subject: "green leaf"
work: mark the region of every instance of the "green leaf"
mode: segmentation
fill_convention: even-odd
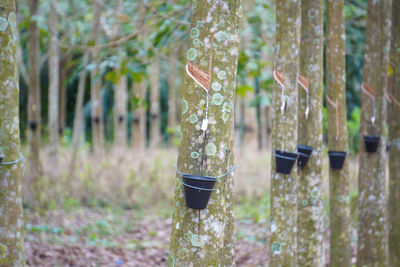
[[[236,91],[239,96],[244,97],[245,97],[245,95],[249,92],[253,92],[255,91],[254,88],[249,85],[242,85],[238,86]]]

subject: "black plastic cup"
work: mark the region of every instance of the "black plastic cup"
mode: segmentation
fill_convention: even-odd
[[[297,163],[299,167],[304,168],[306,165],[308,161],[311,156],[313,149],[313,147],[305,145],[298,145],[298,159]]]
[[[375,153],[377,150],[380,140],[380,136],[363,136],[364,141],[367,153]]]
[[[387,143],[386,146],[386,152],[389,152],[391,148],[391,144],[389,143]]]
[[[277,150],[275,151],[276,171],[279,173],[286,174],[290,174],[298,155],[297,153],[293,153],[284,151]]]
[[[189,174],[182,174],[182,182],[184,186],[184,191],[186,206],[189,208],[198,210],[205,209],[207,206],[209,201],[216,182],[217,178],[206,176],[195,175]]]
[[[328,151],[329,158],[330,162],[330,165],[332,169],[342,169],[343,167],[347,152],[337,151]]]

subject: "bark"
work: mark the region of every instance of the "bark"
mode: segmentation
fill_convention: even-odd
[[[39,47],[39,32],[36,18],[31,20],[29,30],[29,71],[28,106],[28,141],[30,149],[29,160],[29,169],[34,181],[34,190],[39,200],[40,198],[40,191],[39,178],[41,170],[40,161],[40,154],[41,122],[40,113],[41,115],[40,90],[40,70]],[[38,0],[29,1],[30,18],[35,18],[38,14],[39,2]]]
[[[209,92],[209,122],[205,144],[205,174],[215,176],[224,174],[233,164],[233,105],[234,101],[239,40],[239,18],[242,12],[240,1],[234,0],[227,1],[193,2],[193,9],[190,36],[190,44],[187,53],[188,61],[192,62],[206,72],[209,71],[211,88]],[[199,212],[186,208],[181,177],[177,173],[176,178],[175,202],[168,266],[234,266],[234,255],[235,245],[233,205],[233,178],[231,174],[219,179],[216,184],[207,208]],[[182,136],[180,142],[178,156],[178,169],[184,172],[198,174],[202,160],[203,136],[200,126],[205,115],[206,93],[192,78],[186,75],[185,80],[185,89],[183,93],[183,101],[181,122]],[[197,231],[200,222],[200,232]]]
[[[400,30],[400,1],[392,1],[392,30],[391,43],[390,64],[392,72],[390,79],[391,81],[390,88],[388,89],[388,93],[392,100],[389,106],[389,141],[391,145],[391,149],[389,153],[389,169],[390,173],[389,186],[390,190],[389,199],[389,252],[390,266],[400,266],[400,218],[398,206],[400,202],[400,123],[398,115],[400,112]]]
[[[347,151],[348,144],[347,139],[346,100],[345,73],[345,41],[344,0],[328,0],[326,10],[327,14],[326,39],[326,97],[334,102],[327,101],[328,149],[334,151]],[[330,193],[329,197],[330,207],[330,266],[334,267],[351,266],[351,241],[349,193],[348,159],[346,159],[343,168],[340,170],[330,168],[329,173],[329,187]]]
[[[276,29],[275,69],[283,75],[285,88],[275,81],[273,88],[272,133],[272,145],[273,149],[293,152],[297,152],[297,117],[298,105],[297,78],[299,70],[300,37],[301,15],[301,1],[297,0],[286,0],[277,2],[276,11],[276,16],[277,20]],[[297,180],[296,167],[293,168],[290,175],[286,175],[276,172],[275,158],[272,153],[271,184],[271,216],[270,220],[271,234],[269,247],[270,257],[270,266],[297,266],[297,247],[296,236],[297,214]],[[285,109],[281,112],[282,98],[286,102]]]
[[[101,154],[103,149],[104,141],[104,130],[103,109],[103,105],[101,96],[102,84],[102,78],[99,66],[100,62],[100,58],[99,53],[101,52],[100,49],[96,48],[91,50],[92,63],[96,64],[95,68],[91,72],[91,95],[91,114],[92,136],[92,145],[94,154]],[[100,24],[102,5],[102,0],[94,0],[93,3],[94,16],[92,21],[92,25],[93,43],[96,44],[100,43],[101,39]]]
[[[385,94],[387,87],[387,77],[390,28],[390,18],[387,13],[388,10],[389,0],[370,1],[368,3],[368,10],[365,47],[364,54],[363,79],[363,84],[371,87],[376,91],[375,102],[364,93],[361,93],[361,115],[360,136],[369,135],[374,135],[381,136],[380,144],[377,153],[367,153],[365,149],[363,138],[360,138],[359,181],[358,214],[359,219],[357,265],[362,266],[388,266],[388,237],[385,182],[386,154],[385,130],[386,124],[386,105]],[[373,123],[373,117],[377,117]]]
[[[120,147],[126,147],[127,143],[127,113],[128,107],[127,76],[122,74],[119,79],[116,85],[115,84],[114,101],[114,136],[115,144]]]
[[[49,121],[50,157],[52,164],[57,164],[57,157],[59,142],[59,85],[60,81],[59,70],[59,59],[58,42],[57,19],[56,0],[51,0],[50,4],[49,27],[50,34],[49,55],[49,88],[48,92],[49,96],[49,107],[48,111]]]
[[[149,68],[150,80],[150,85],[149,89],[150,91],[150,138],[149,142],[151,147],[158,147],[161,142],[161,129],[160,98],[160,59],[154,59],[151,63]]]
[[[300,74],[306,78],[309,82],[308,101],[307,98],[307,93],[300,85],[298,89],[299,98],[298,129],[298,143],[304,145],[308,145],[313,147],[313,152],[306,166],[298,169],[299,178],[298,209],[298,264],[301,266],[321,266],[325,265],[325,261],[323,245],[323,235],[324,231],[323,218],[323,205],[322,198],[323,192],[322,183],[323,141],[322,107],[323,91],[323,0],[302,0],[302,13],[300,63]]]
[[[1,49],[0,62],[0,103],[0,154],[3,158],[3,163],[0,167],[0,208],[1,212],[0,221],[0,266],[25,266],[25,259],[23,241],[23,230],[22,189],[21,191],[22,181],[21,173],[22,161],[17,162],[19,163],[4,165],[20,158],[19,105],[19,80],[17,58],[17,43],[18,45],[16,17],[14,1],[8,0],[0,2],[0,45]]]

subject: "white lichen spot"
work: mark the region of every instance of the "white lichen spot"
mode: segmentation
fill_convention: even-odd
[[[223,97],[220,93],[215,93],[212,97],[212,104],[217,105],[221,105],[222,103],[224,98]]]
[[[222,87],[222,85],[218,82],[213,82],[211,86],[214,91],[220,91]]]
[[[8,23],[6,19],[2,17],[0,17],[0,31],[5,31],[8,27]]]
[[[225,80],[226,78],[226,72],[222,70],[218,72],[217,77],[219,80]]]
[[[191,61],[195,60],[198,54],[197,50],[194,48],[190,48],[187,52],[187,59]]]
[[[208,143],[205,148],[206,155],[209,156],[215,156],[217,151],[216,146],[214,143]]]
[[[191,114],[189,118],[189,120],[192,124],[197,122],[198,120],[198,118],[196,114]]]

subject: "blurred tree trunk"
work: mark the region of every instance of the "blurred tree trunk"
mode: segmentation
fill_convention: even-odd
[[[22,185],[21,168],[22,162],[5,165],[20,158],[19,105],[19,80],[17,58],[18,30],[16,22],[16,17],[14,1],[8,0],[0,2],[0,17],[3,23],[0,33],[0,44],[1,48],[0,67],[0,106],[0,155],[3,160],[3,165],[0,165],[0,208],[1,212],[0,221],[0,266],[25,266],[25,260],[23,240],[23,233],[24,229],[23,222],[22,197]]]
[[[326,35],[326,95],[332,102],[327,101],[328,146],[329,150],[336,151],[347,151],[348,146],[347,139],[346,96],[345,69],[345,33],[344,0],[328,0],[326,10],[327,14]],[[334,267],[351,266],[351,240],[350,217],[349,192],[348,159],[346,159],[343,168],[340,170],[329,168],[330,212],[330,266]]]
[[[400,123],[399,119],[400,109],[400,30],[400,1],[392,1],[392,30],[391,43],[390,64],[392,72],[390,77],[391,81],[390,87],[388,91],[389,96],[392,100],[389,106],[389,139],[391,144],[391,148],[389,156],[389,163],[390,179],[389,186],[390,190],[389,205],[389,234],[390,266],[400,266],[400,216],[399,212],[400,194]]]
[[[31,19],[29,30],[29,71],[28,104],[28,141],[30,149],[29,160],[29,171],[34,180],[34,191],[39,201],[41,189],[39,180],[41,170],[40,159],[40,149],[41,127],[41,112],[40,93],[41,89],[40,84],[40,73],[39,30],[37,24],[37,19],[32,19],[38,16],[39,0],[29,1],[29,7]]]
[[[239,42],[239,18],[242,12],[239,0],[230,0],[222,2],[216,1],[198,3],[194,0],[192,6],[193,10],[191,22],[190,47],[187,52],[187,59],[209,74],[211,87],[210,92],[209,121],[205,151],[206,164],[205,174],[215,176],[224,174],[233,164],[233,104],[234,100]],[[233,197],[233,178],[231,174],[218,179],[207,208],[199,212],[186,207],[183,192],[181,177],[177,174],[176,179],[175,202],[175,209],[173,219],[168,266],[230,266],[234,265],[235,236],[234,231]],[[181,122],[182,134],[179,147],[178,160],[178,167],[182,172],[198,174],[202,160],[203,133],[200,129],[204,115],[206,103],[206,92],[190,77],[186,74],[183,96],[182,118]],[[198,39],[204,42],[203,46],[192,45],[192,41]],[[197,231],[200,222],[200,232]]]
[[[178,49],[173,49],[170,58],[169,63],[168,86],[168,126],[170,129],[169,140],[169,144],[174,147],[174,142],[176,137],[177,123],[177,105],[176,101],[177,89],[176,91],[177,83],[177,77],[178,73],[177,68],[177,61],[176,63],[178,53]]]
[[[161,121],[160,116],[161,118],[160,109],[160,60],[157,58],[152,60],[149,70],[150,82],[149,91],[150,89],[150,106],[149,104],[150,112],[150,141],[149,139],[150,146],[154,148],[159,146],[162,140],[161,137]]]
[[[139,101],[137,104],[137,107],[135,107],[133,125],[132,129],[133,139],[133,146],[136,148],[145,149],[146,145],[146,108],[144,104],[146,97],[146,78],[143,76],[141,81],[133,84],[133,88],[132,92]]]
[[[115,134],[114,139],[115,144],[119,147],[126,147],[127,143],[127,117],[128,103],[127,80],[127,76],[123,74],[118,76],[119,78],[117,84],[115,85],[114,100],[114,129]],[[121,73],[121,68],[117,72]]]
[[[99,67],[100,61],[100,57],[99,55],[101,51],[98,47],[91,50],[92,64],[96,64],[94,68],[91,72],[91,115],[92,137],[92,142],[93,150],[94,154],[101,154],[103,149],[104,141],[104,131],[103,108],[103,103],[101,95],[102,85],[102,79],[101,72]],[[94,44],[99,44],[101,40],[100,22],[101,16],[102,4],[102,0],[93,0],[93,10],[94,14],[92,22],[92,31]]]
[[[323,205],[322,199],[323,191],[322,187],[323,137],[322,111],[323,95],[323,0],[303,0],[301,9],[302,11],[301,15],[302,21],[301,27],[300,74],[306,78],[309,82],[308,100],[307,97],[307,92],[299,85],[298,89],[299,97],[298,107],[299,111],[298,116],[298,144],[312,146],[313,150],[312,154],[307,164],[304,168],[298,168],[299,180],[298,203],[298,232],[297,236],[298,252],[298,262],[299,266],[325,266],[324,238]]]
[[[72,53],[67,52],[69,54],[65,54],[62,59],[60,65],[60,82],[59,87],[60,85],[59,106],[60,111],[59,114],[59,134],[61,138],[63,136],[67,121],[67,102],[68,74],[68,66],[72,59]]]
[[[299,70],[300,37],[301,15],[301,0],[286,0],[277,2],[276,7],[276,16],[277,20],[276,29],[276,40],[275,69],[283,75],[285,88],[275,81],[273,89],[272,142],[272,148],[275,150],[281,150],[291,152],[297,152],[297,132],[298,122],[297,118],[298,110],[297,78]],[[296,236],[297,214],[297,178],[296,167],[293,168],[290,175],[277,173],[274,154],[272,154],[271,183],[271,215],[270,222],[271,236],[269,242],[270,266],[297,266],[297,247]],[[286,103],[284,111],[281,108],[283,98]]]
[[[146,108],[145,104],[146,99],[147,85],[146,81],[147,77],[142,76],[140,82],[133,82],[133,88],[132,93],[135,98],[139,101],[136,106],[134,111],[134,115],[132,131],[133,138],[133,145],[135,148],[144,149],[146,148],[147,135],[146,134]],[[146,35],[145,28],[145,16],[147,11],[148,5],[145,5],[142,0],[137,2],[140,3],[138,7],[137,17],[139,18],[137,21],[137,26],[139,30],[138,35],[138,42],[142,42]]]
[[[51,0],[50,3],[49,26],[50,35],[49,54],[49,88],[48,92],[49,96],[49,107],[48,111],[49,121],[49,133],[50,145],[49,149],[50,155],[50,160],[52,164],[57,164],[57,158],[59,142],[59,80],[60,76],[59,69],[59,60],[58,41],[57,18],[56,0]]]
[[[363,69],[363,86],[369,86],[375,90],[375,103],[369,96],[362,92],[361,97],[360,151],[359,166],[359,182],[358,215],[359,219],[357,265],[360,266],[388,266],[388,237],[385,182],[386,154],[385,128],[386,126],[386,105],[385,94],[387,87],[387,77],[390,28],[390,17],[387,12],[390,2],[389,0],[370,0],[368,3],[368,9],[367,24],[365,36],[364,64]],[[367,153],[365,147],[362,135],[375,135],[381,137],[377,153]]]

